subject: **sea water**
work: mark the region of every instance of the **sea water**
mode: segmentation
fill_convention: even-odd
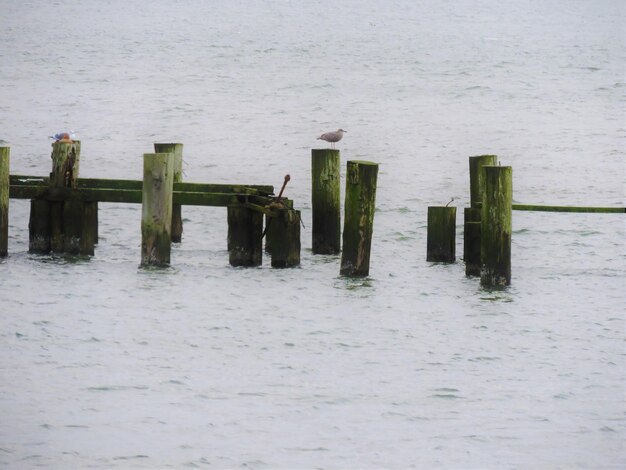
[[[183,207],[184,241],[173,247],[171,269],[139,269],[141,207],[100,203],[100,238],[94,258],[28,254],[28,201],[11,200],[9,257],[0,262],[0,464],[9,468],[463,468],[620,468],[625,465],[624,214],[513,213],[512,286],[502,290],[482,290],[477,279],[464,277],[461,210],[469,204],[468,156],[490,153],[512,167],[515,203],[590,206],[624,206],[624,69],[625,5],[618,0],[480,1],[152,1],[4,1],[0,21],[0,136],[11,149],[11,173],[45,176],[50,170],[50,134],[71,129],[81,141],[82,177],[141,179],[143,155],[157,142],[184,142],[184,180],[195,182],[271,184],[278,188],[285,174],[292,175],[286,193],[302,211],[302,265],[297,269],[272,270],[266,257],[262,268],[231,268],[226,249],[226,211],[222,208]],[[370,275],[362,280],[340,277],[338,256],[314,256],[311,251],[310,148],[327,146],[315,137],[340,127],[349,131],[340,143],[343,180],[347,159],[371,160],[380,164]],[[447,203],[458,206],[456,264],[426,263],[426,207]]]

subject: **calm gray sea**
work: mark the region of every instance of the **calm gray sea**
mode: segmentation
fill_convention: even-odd
[[[260,269],[234,269],[228,265],[225,209],[185,207],[183,244],[174,247],[170,270],[140,270],[140,206],[100,204],[100,242],[92,259],[28,255],[28,201],[11,200],[9,258],[0,261],[0,467],[103,468],[458,469],[623,468],[625,464],[625,215],[514,212],[512,287],[490,292],[464,276],[463,261],[449,265],[426,263],[426,206],[446,204],[453,196],[459,212],[457,254],[462,255],[462,209],[469,201],[468,156],[493,152],[513,170],[516,203],[616,206],[625,205],[624,84],[626,4],[619,0],[336,1],[0,0],[0,137],[11,146],[11,173],[46,175],[50,170],[50,134],[73,129],[82,141],[81,177],[142,178],[142,153],[151,152],[153,142],[183,142],[186,181],[281,185],[285,173],[293,177],[286,191],[304,215],[302,265],[298,269],[272,270],[267,259]],[[380,163],[370,278],[355,280],[339,277],[339,257],[311,255],[310,149],[322,145],[314,137],[340,126],[348,131],[340,145],[342,160],[363,159]]]

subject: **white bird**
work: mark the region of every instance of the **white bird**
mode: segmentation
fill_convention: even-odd
[[[328,142],[331,143],[331,148],[335,149],[335,143],[339,141],[343,138],[343,134],[348,132],[342,129],[338,129],[337,131],[329,132],[322,134],[319,138],[318,136],[317,140],[323,140]]]

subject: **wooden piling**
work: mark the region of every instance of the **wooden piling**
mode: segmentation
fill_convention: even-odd
[[[493,166],[497,165],[497,155],[481,155],[479,156],[473,156],[469,157],[470,187],[470,206],[473,208],[480,208],[482,201],[482,197],[484,186],[481,169],[484,166],[489,165]]]
[[[480,234],[481,232],[480,209],[470,207],[464,209],[464,234],[463,257],[465,264],[465,270],[466,276],[480,276],[481,266]]]
[[[9,215],[10,170],[10,147],[0,147],[0,257],[6,257],[8,254],[8,237]]]
[[[95,245],[98,241],[98,202],[85,202],[83,206],[82,221],[82,225],[80,239],[80,244],[79,253],[83,255],[94,255],[95,249]]]
[[[63,141],[57,141],[52,144],[52,170],[50,174],[50,187],[68,187],[75,188],[79,172],[80,154],[80,141],[67,142]]]
[[[301,248],[300,233],[301,220],[299,211],[291,209],[277,209],[268,230],[268,233],[271,237],[271,266],[275,268],[280,268],[295,267],[300,265],[300,252]]]
[[[483,202],[481,210],[481,285],[485,287],[492,287],[510,285],[511,281],[511,245],[512,223],[512,168],[508,166],[483,166],[484,185]]]
[[[229,261],[230,265],[235,267],[242,266],[249,267],[260,266],[262,263],[262,252],[263,214],[248,208],[243,205],[232,205],[227,207],[228,233],[228,238],[227,242],[229,255]]]
[[[29,253],[46,254],[51,251],[51,232],[50,225],[51,217],[50,213],[51,205],[49,201],[41,199],[32,199],[30,203],[29,232]]]
[[[466,276],[480,276],[480,252],[481,248],[480,235],[480,225],[481,215],[480,208],[482,204],[484,185],[481,168],[486,165],[497,165],[497,155],[481,155],[469,157],[470,191],[470,208],[466,208],[464,212],[464,248],[463,257],[465,264]]]
[[[171,245],[171,227],[174,161],[168,153],[148,153],[143,155],[142,219],[141,224],[142,235],[141,258],[141,266],[166,266],[170,265]]]
[[[154,148],[156,153],[172,153],[174,160],[174,173],[173,180],[175,184],[183,181],[183,143],[155,143]],[[174,203],[172,207],[172,218],[171,241],[175,243],[180,243],[182,239],[183,226],[182,221],[182,204]]]
[[[80,254],[80,243],[83,226],[84,202],[80,201],[51,202],[51,251],[72,254]],[[80,153],[80,141],[59,141],[52,144],[52,171],[50,175],[50,187],[57,187],[76,188],[76,182],[79,175]]]
[[[341,250],[340,232],[341,228],[340,211],[340,151],[333,149],[312,149],[312,250],[314,254],[338,254]]]
[[[429,206],[428,210],[427,249],[427,261],[452,263],[455,262],[456,237],[456,207],[440,206]]]
[[[51,251],[61,253],[66,252],[75,254],[79,252],[80,229],[79,225],[82,220],[82,202],[72,203],[60,201],[55,202],[37,201],[37,203],[31,203],[31,213],[29,227],[29,251],[37,253],[47,253]],[[52,169],[49,180],[49,187],[54,188],[75,188],[79,173],[80,153],[80,141],[57,141],[52,144]],[[37,219],[47,217],[48,221]]]
[[[341,261],[340,274],[345,276],[362,277],[369,275],[370,254],[375,206],[375,200],[377,184],[378,164],[366,161],[347,161],[345,202],[344,207],[345,211],[343,237],[343,247]]]

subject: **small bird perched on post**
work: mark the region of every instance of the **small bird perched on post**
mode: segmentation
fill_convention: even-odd
[[[317,140],[323,140],[328,142],[331,143],[331,148],[335,150],[335,143],[339,141],[343,138],[343,134],[348,132],[342,129],[338,129],[337,131],[324,133],[319,138],[318,136]]]
[[[57,142],[59,141],[72,143],[76,138],[76,137],[73,131],[69,131],[71,132],[61,132],[49,137],[49,138],[53,139]]]

